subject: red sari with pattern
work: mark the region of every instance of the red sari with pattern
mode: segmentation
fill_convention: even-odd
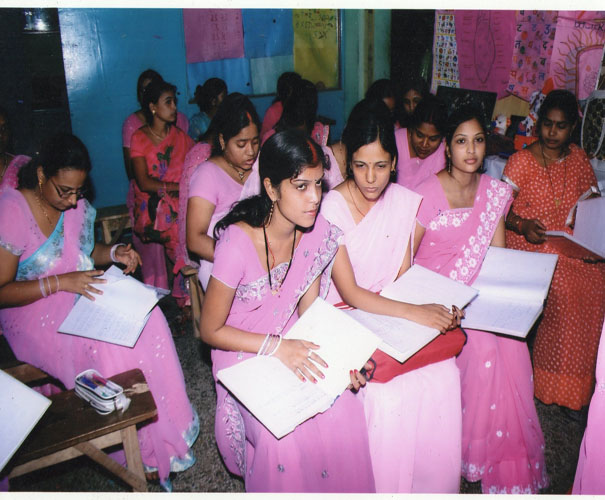
[[[173,126],[162,142],[155,145],[140,128],[133,134],[131,142],[131,158],[142,157],[146,160],[147,173],[150,177],[162,182],[179,183],[185,156],[194,143],[188,135],[177,127]],[[153,204],[154,196],[140,190],[135,182],[134,189],[134,231],[139,235],[156,241],[160,241],[164,244],[168,257],[175,263],[179,240],[177,223],[178,219],[179,201],[179,193],[167,193],[154,203],[156,215],[150,214],[150,200]]]
[[[601,330],[605,313],[605,263],[589,263],[560,254],[542,318],[537,331],[533,352],[535,396],[546,404],[554,403],[577,410],[589,404],[594,388],[596,358]],[[592,186],[597,186],[596,178],[586,155],[582,149],[572,144],[570,154],[565,158],[549,165],[547,170],[541,166],[529,151],[523,150],[512,156],[505,167],[504,175],[520,189],[512,207],[513,212],[521,217],[541,220],[548,230],[561,230],[571,233],[571,229],[565,226],[567,215],[580,196]],[[529,243],[525,238],[507,229],[506,234],[506,247],[535,252],[558,253],[548,242],[537,245]]]

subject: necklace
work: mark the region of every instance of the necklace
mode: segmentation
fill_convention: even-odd
[[[243,182],[245,174],[250,171],[253,168],[251,167],[247,169],[246,169],[240,166],[237,166],[232,163],[223,155],[223,157],[229,166],[234,169],[238,176],[239,176],[240,182]]]
[[[555,204],[556,208],[558,208],[562,201],[563,197],[565,193],[566,185],[566,178],[567,174],[566,163],[566,156],[563,161],[564,175],[563,189],[559,198],[556,195],[550,172],[547,167],[547,163],[546,159],[553,160],[556,162],[560,160],[561,156],[560,154],[558,158],[551,158],[545,155],[542,143],[540,143],[540,148],[542,156],[544,167],[546,173],[549,181]]]
[[[147,124],[147,126],[152,135],[156,137],[158,140],[162,141],[165,139],[168,134],[168,133],[163,137],[162,137],[156,133],[155,132],[149,124]]]
[[[41,190],[40,193],[36,193],[36,200],[39,207],[43,213],[48,222],[50,227],[52,228],[53,224],[47,212],[44,208],[41,201]]]
[[[347,182],[347,187],[351,198],[356,209],[362,217],[365,217],[367,214],[367,212],[364,214],[359,208],[356,203],[352,192],[350,186],[350,182]]]
[[[269,267],[269,251],[273,259],[273,265],[275,265],[275,258],[271,250],[269,242],[267,236],[266,231],[266,227],[267,226],[263,225],[263,231],[265,247],[266,258],[266,262],[268,270],[268,274],[269,286],[271,291],[273,295],[278,294],[282,286],[286,279],[290,269],[293,258],[294,248],[295,250],[296,234],[296,229],[294,230],[294,234],[290,258],[286,272],[283,278],[275,290],[273,289],[271,275],[271,267]]]

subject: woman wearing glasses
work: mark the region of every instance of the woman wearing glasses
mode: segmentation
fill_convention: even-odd
[[[154,309],[134,348],[58,333],[57,329],[72,308],[78,295],[85,296],[79,300],[94,300],[95,295],[101,293],[96,286],[104,282],[103,272],[94,268],[116,262],[125,267],[125,272],[130,273],[140,264],[140,256],[128,245],[107,245],[94,242],[95,209],[84,199],[82,190],[91,167],[87,150],[80,140],[71,135],[58,135],[50,141],[37,159],[20,170],[18,189],[6,189],[0,196],[0,325],[16,357],[41,369],[60,381],[68,389],[73,388],[75,375],[86,369],[95,368],[107,377],[135,368],[142,370],[158,408],[158,420],[141,428],[138,433],[143,462],[149,478],[160,479],[165,489],[170,489],[169,474],[186,469],[194,463],[190,448],[199,430],[199,423],[186,394],[183,376],[168,325],[159,308]]]

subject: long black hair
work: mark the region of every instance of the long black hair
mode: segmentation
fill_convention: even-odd
[[[388,108],[382,100],[364,99],[357,103],[351,112],[342,135],[342,141],[346,148],[346,172],[348,177],[353,177],[351,165],[353,154],[360,148],[378,140],[385,151],[390,154],[393,161],[397,162],[397,149],[392,118]],[[396,179],[396,172],[391,172],[391,181]]]
[[[307,135],[311,135],[316,118],[318,103],[318,92],[316,87],[310,80],[302,80],[295,84],[293,91],[289,98],[283,104],[283,112],[275,128],[277,132],[295,128],[302,128],[306,131]]]
[[[279,77],[277,81],[276,96],[274,102],[279,101],[283,103],[290,97],[296,84],[300,82],[302,78],[298,73],[294,72],[283,72]]]
[[[198,85],[195,92],[195,101],[201,112],[207,112],[212,109],[212,101],[220,96],[223,92],[227,93],[227,86],[223,79],[213,77],[205,81],[202,86]]]
[[[18,189],[35,189],[38,184],[37,168],[41,167],[46,178],[48,179],[56,175],[58,171],[63,169],[78,170],[89,173],[91,169],[91,164],[89,155],[87,149],[80,139],[73,135],[61,133],[50,138],[44,145],[41,150],[34,159],[20,169],[18,173]],[[85,183],[85,188],[90,186]]]
[[[234,92],[226,96],[220,105],[209,127],[213,135],[212,152],[212,156],[217,156],[221,154],[223,149],[221,145],[220,139],[222,136],[225,145],[232,138],[238,135],[241,130],[251,124],[255,124],[259,133],[261,129],[259,117],[254,106],[248,97],[238,92]]]
[[[140,74],[137,81],[137,100],[143,109],[143,93],[144,91],[143,84],[146,80],[155,81],[153,80],[159,81],[163,80],[162,76],[156,71],[152,69],[147,69]]]
[[[221,232],[229,226],[238,222],[242,221],[253,227],[261,227],[265,222],[271,209],[272,203],[265,189],[263,181],[267,177],[275,188],[284,180],[296,178],[305,168],[315,166],[320,162],[324,169],[329,169],[329,161],[318,144],[306,135],[303,131],[293,129],[276,133],[267,140],[262,147],[259,158],[259,174],[261,182],[261,193],[243,200],[234,205],[229,213],[217,223],[214,229],[214,238],[219,239]]]

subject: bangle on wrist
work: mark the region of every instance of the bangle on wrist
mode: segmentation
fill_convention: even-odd
[[[119,262],[116,257],[116,252],[117,248],[121,246],[125,246],[125,244],[121,243],[117,243],[111,247],[110,254],[110,258],[113,263]]]
[[[42,298],[46,298],[47,296],[46,290],[45,287],[44,278],[39,278],[39,287],[41,292]]]

